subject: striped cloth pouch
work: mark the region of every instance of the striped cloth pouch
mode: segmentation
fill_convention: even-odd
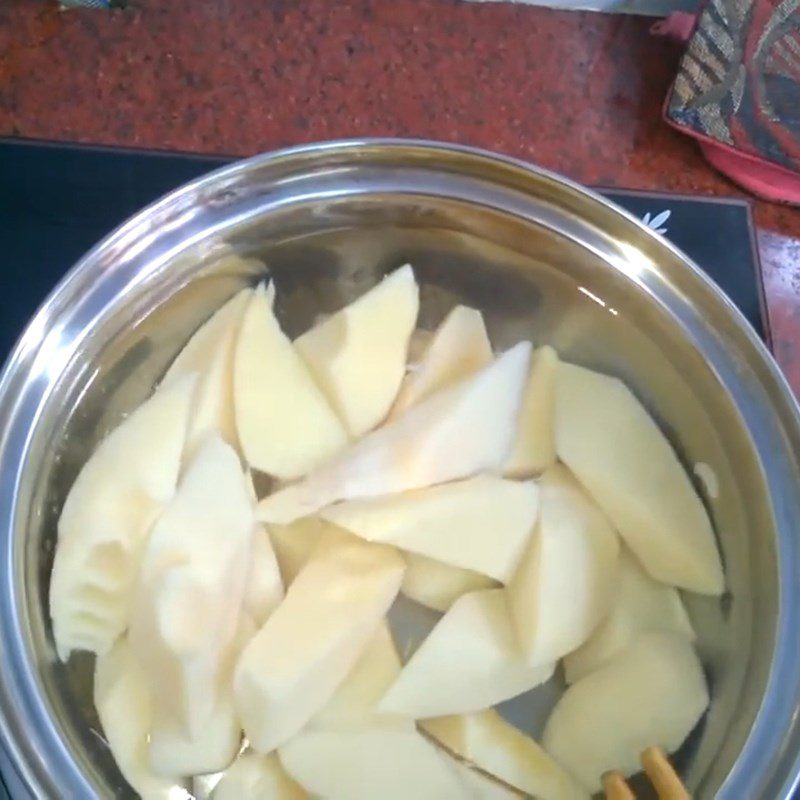
[[[665,104],[664,115],[669,124],[698,140],[706,157],[712,165],[746,189],[765,199],[800,204],[800,0],[710,0],[698,15],[676,14],[654,26],[654,33],[668,35],[688,42],[678,72]]]

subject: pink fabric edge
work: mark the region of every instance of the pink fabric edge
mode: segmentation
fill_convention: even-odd
[[[775,202],[782,202],[800,206],[800,175],[765,160],[755,158],[724,145],[699,142],[704,155],[709,163],[732,180],[757,196]]]
[[[668,112],[671,89],[662,108],[663,119],[672,128],[696,140],[705,158],[714,168],[753,195],[769,201],[800,205],[800,174],[755,155],[743,151],[714,139],[679,123],[670,118]]]

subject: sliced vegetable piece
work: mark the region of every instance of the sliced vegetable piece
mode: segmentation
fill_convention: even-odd
[[[298,338],[294,344],[352,437],[360,436],[383,420],[388,413],[403,378],[410,336],[415,326],[419,307],[419,291],[411,266],[407,264],[391,274],[369,291]]]
[[[238,710],[247,736],[255,751],[267,753],[289,740],[326,704],[358,660],[398,592],[405,566],[401,556],[391,548],[366,544],[350,537],[345,540],[335,537],[330,545],[323,539],[314,555],[291,584],[284,600],[245,649],[235,670],[234,689]]]
[[[189,466],[174,498],[154,526],[143,557],[131,615],[130,642],[139,657],[153,693],[155,714],[151,739],[151,756],[154,768],[172,775],[215,771],[228,765],[237,752],[240,728],[233,711],[229,687],[231,663],[236,654],[236,636],[246,585],[253,527],[253,510],[248,487],[235,451],[216,434],[209,437]]]
[[[605,517],[565,468],[558,465],[547,471],[540,481],[541,509],[538,524],[516,572],[508,585],[509,605],[518,640],[526,659],[531,665],[552,663],[584,642],[606,613],[614,597],[618,564],[619,540]]]
[[[196,378],[190,375],[158,390],[103,440],[81,470],[66,499],[58,525],[58,541],[50,584],[50,611],[57,649],[62,660],[66,660],[72,650],[89,650],[98,654],[106,653],[128,624],[132,590],[142,550],[150,527],[161,506],[172,498],[178,476]]]
[[[106,654],[98,657],[95,668],[94,685],[94,702],[109,748],[120,771],[136,793],[149,800],[170,800],[174,795],[176,785],[181,783],[179,779],[158,776],[150,767],[148,752],[148,737],[152,721],[152,696],[142,669],[132,653],[127,637],[121,637]]]
[[[369,541],[385,543],[459,567],[475,571],[502,582],[509,580],[531,535],[538,510],[538,490],[535,484],[512,481],[489,475],[479,475],[469,479],[398,494],[350,500],[327,507],[319,513],[322,518]]]
[[[699,593],[717,595],[724,591],[724,576],[718,550],[707,512],[669,442],[630,389],[620,380],[572,364],[560,363],[557,371],[556,392],[556,436],[558,455],[570,468],[604,511],[643,566],[657,580]]]
[[[679,594],[674,588],[657,582],[645,572],[627,548],[623,548],[620,553],[616,595],[608,614],[582,646],[565,656],[563,661],[565,676],[568,683],[572,683],[598,668],[642,634],[651,631],[671,631],[682,634],[690,641],[694,641],[695,635],[690,621]]]
[[[287,771],[310,793],[331,800],[408,800],[465,800],[465,787],[444,755],[415,730],[380,727],[353,730],[310,730],[302,732],[284,744],[279,751],[280,760]]]
[[[419,361],[404,379],[392,409],[391,417],[395,418],[411,407],[440,390],[448,387],[484,368],[492,362],[493,354],[481,313],[475,309],[460,305],[452,310],[441,324],[426,347]]]
[[[495,589],[470,593],[457,600],[415,652],[379,704],[379,710],[418,719],[479,710],[522,693],[548,680],[554,672],[555,664],[533,667],[527,666],[518,650],[509,618],[504,589]]]
[[[190,733],[173,718],[156,713],[149,735],[149,758],[151,767],[159,774],[194,775],[193,786],[206,784],[204,795],[208,793],[209,781],[213,787],[213,775],[229,768],[242,750],[241,728],[235,708],[231,690],[234,665],[243,649],[256,633],[255,623],[246,611],[242,611],[236,629],[232,651],[220,668],[218,683],[221,689],[206,724],[198,732]]]
[[[698,722],[708,705],[709,695],[702,667],[692,645],[680,634],[659,632],[644,635],[599,668],[570,686],[555,706],[544,730],[542,745],[591,791],[600,791],[602,774],[613,768],[629,776],[640,770],[640,753],[650,746],[659,746],[668,753],[677,750]]]
[[[225,441],[235,448],[239,447],[234,410],[233,378],[235,347],[242,319],[253,292],[246,288],[236,295],[217,313],[226,315],[226,326],[220,333],[217,340],[209,350],[204,353],[191,415],[184,458],[189,461],[207,436],[214,432],[219,433]],[[217,315],[206,324],[211,325]],[[202,329],[195,336],[202,336]],[[192,339],[186,348],[192,345]]]
[[[476,713],[442,717],[421,722],[421,729],[455,755],[525,794],[544,800],[589,800],[589,793],[535,741],[506,721],[493,708]]]
[[[541,473],[556,463],[555,431],[555,386],[558,357],[554,349],[549,346],[542,346],[534,352],[520,412],[518,429],[514,447],[506,464],[504,474],[514,478],[528,477]]]
[[[252,467],[282,479],[297,478],[331,457],[347,443],[347,436],[342,425],[291,342],[281,330],[273,311],[274,287],[271,283],[267,290],[262,284],[254,292],[243,318],[235,351],[234,368],[234,403],[237,429],[244,456]]]

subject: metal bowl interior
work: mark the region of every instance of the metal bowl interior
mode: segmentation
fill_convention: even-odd
[[[91,703],[92,659],[79,655],[63,666],[55,656],[47,611],[48,583],[60,507],[75,474],[98,440],[148,394],[176,352],[205,318],[239,287],[264,278],[264,268],[229,257],[231,253],[260,258],[278,287],[278,315],[291,336],[306,330],[318,313],[333,310],[364,291],[392,268],[411,261],[422,286],[421,325],[430,329],[459,301],[483,310],[494,346],[504,348],[523,338],[554,345],[563,357],[623,377],[635,390],[672,440],[690,474],[697,463],[709,464],[719,483],[716,498],[697,485],[711,512],[723,555],[729,592],[720,600],[686,596],[714,697],[710,711],[678,756],[688,784],[697,798],[786,798],[795,780],[800,661],[791,631],[796,624],[798,556],[792,525],[800,517],[799,426],[793,400],[772,362],[737,312],[678,252],[608,203],[553,176],[487,154],[426,144],[374,142],[309,147],[242,162],[178,191],[126,224],[86,256],[32,321],[0,381],[0,417],[8,421],[0,439],[0,499],[2,559],[12,578],[1,590],[0,729],[32,796],[118,795],[125,786],[102,739]],[[519,704],[508,712],[535,734],[543,721]]]

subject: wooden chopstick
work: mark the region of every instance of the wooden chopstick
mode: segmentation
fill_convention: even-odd
[[[690,800],[690,796],[661,748],[657,747],[649,747],[641,755],[641,765],[655,788],[660,800]]]
[[[683,784],[661,748],[657,747],[649,747],[641,755],[641,763],[645,773],[655,789],[659,800],[691,800],[689,795]],[[615,771],[610,771],[603,776],[602,782],[606,800],[637,800],[621,772]]]
[[[606,800],[637,800],[628,786],[623,775],[617,771],[612,771],[604,774],[602,781]]]

